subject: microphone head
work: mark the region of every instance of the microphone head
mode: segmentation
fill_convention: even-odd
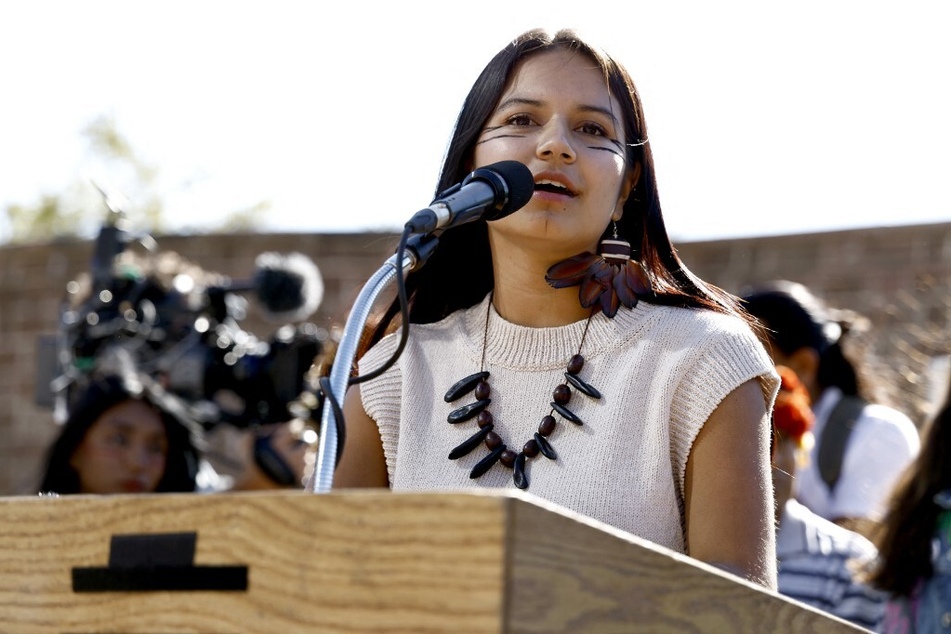
[[[299,321],[305,319],[315,312],[321,303],[323,294],[323,283],[321,275],[315,263],[305,255],[298,253],[282,254],[271,252],[264,252],[257,257],[255,263],[254,286],[259,300],[263,305],[269,318],[279,321]]]
[[[518,161],[506,160],[476,169],[463,183],[476,179],[487,181],[497,192],[496,200],[500,202],[494,207],[486,210],[482,218],[488,221],[499,219],[513,213],[528,203],[534,192],[534,178],[528,167]]]

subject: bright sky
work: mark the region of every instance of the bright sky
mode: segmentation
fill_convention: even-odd
[[[487,60],[513,36],[531,27],[574,27],[626,65],[642,93],[668,229],[677,241],[951,221],[951,36],[951,3],[945,0],[889,2],[843,0],[678,2],[628,0],[431,2],[318,2],[35,0],[0,5],[0,210],[11,204],[28,204],[93,178],[122,187],[92,161],[80,131],[95,117],[109,115],[139,154],[159,171],[158,188],[172,229],[214,224],[229,213],[269,200],[268,230],[311,232],[397,228],[430,200],[448,136],[465,93]],[[0,212],[0,240],[10,233]]]

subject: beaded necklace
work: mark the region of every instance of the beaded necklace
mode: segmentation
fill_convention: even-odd
[[[466,455],[483,443],[490,452],[471,469],[470,478],[479,478],[497,463],[512,469],[514,485],[521,489],[528,489],[529,483],[526,462],[540,454],[553,461],[558,457],[548,438],[557,426],[556,414],[576,425],[583,425],[583,420],[567,407],[572,397],[572,388],[584,395],[594,399],[601,399],[601,393],[578,376],[584,366],[585,361],[581,353],[591,319],[599,308],[593,309],[588,317],[578,350],[567,363],[564,381],[553,390],[550,412],[542,418],[537,430],[518,452],[509,448],[494,429],[494,418],[489,410],[491,390],[488,381],[490,373],[485,368],[485,358],[492,301],[491,296],[487,304],[480,371],[463,378],[451,386],[443,398],[448,404],[474,391],[475,400],[454,410],[446,417],[449,423],[455,425],[475,418],[479,428],[477,432],[453,449],[448,456],[451,461]]]

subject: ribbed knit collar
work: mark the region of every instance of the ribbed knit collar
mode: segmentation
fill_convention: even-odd
[[[467,336],[467,344],[476,358],[481,358],[485,328],[486,310],[490,310],[486,351],[486,363],[516,369],[552,370],[564,367],[570,357],[577,353],[588,319],[562,326],[537,328],[518,325],[503,319],[491,304],[489,294],[477,305],[467,309],[463,319],[463,327]],[[588,360],[597,357],[609,345],[621,336],[635,330],[638,323],[645,321],[649,308],[643,301],[633,309],[621,308],[612,320],[599,313],[592,317],[581,352]]]

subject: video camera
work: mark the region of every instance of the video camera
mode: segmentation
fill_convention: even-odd
[[[327,331],[303,320],[315,312],[322,298],[323,282],[315,263],[301,254],[264,253],[257,257],[254,275],[249,282],[235,283],[226,277],[205,271],[170,252],[159,252],[151,236],[134,236],[123,228],[124,214],[106,198],[109,213],[96,241],[90,272],[68,284],[57,336],[48,348],[45,373],[49,391],[44,399],[38,389],[37,402],[54,405],[59,422],[65,420],[77,395],[94,374],[130,375],[152,388],[150,396],[161,406],[207,429],[222,422],[243,428],[287,421],[294,417],[292,404],[305,392],[306,375],[328,339]],[[253,292],[271,320],[285,321],[266,342],[240,327],[249,306],[244,294]],[[146,249],[147,257],[137,256],[126,246],[137,239]]]

